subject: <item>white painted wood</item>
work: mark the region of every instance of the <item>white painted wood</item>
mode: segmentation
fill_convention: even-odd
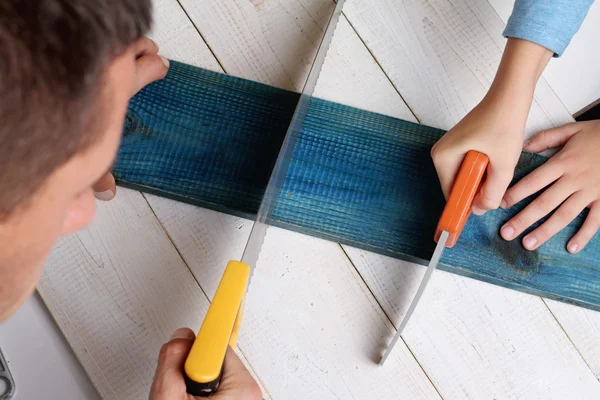
[[[402,342],[385,368],[378,368],[377,362],[384,347],[393,334],[392,326],[370,292],[337,244],[270,227],[248,296],[239,346],[263,381],[272,397],[278,399],[329,399],[344,398],[379,399],[405,398],[410,399],[435,399],[439,396],[411,354]],[[148,196],[149,202],[198,280],[209,296],[213,295],[225,265],[230,258],[240,257],[252,225],[250,221],[174,202],[160,197]]]
[[[0,345],[8,364],[16,385],[16,393],[12,400],[50,399],[73,400],[100,400],[99,395],[86,375],[77,359],[50,315],[37,292],[13,315],[6,321],[0,324]]]
[[[171,243],[140,192],[120,188],[117,198],[109,204],[99,204],[96,220],[89,228],[61,240],[53,251],[39,286],[39,291],[81,362],[104,399],[139,399],[147,396],[154,373],[159,349],[167,341],[174,330],[182,326],[196,327],[200,326],[209,303]]]
[[[600,2],[596,1],[591,7],[587,17],[578,33],[574,37],[571,43],[562,57],[552,60],[544,73],[546,80],[565,105],[571,114],[574,114],[600,98],[600,73],[598,73],[598,65],[600,65],[600,54],[598,50],[600,34]],[[488,0],[504,22],[508,21],[515,0]]]
[[[226,0],[221,2],[189,0],[180,1],[220,62],[226,73],[290,90],[301,90],[323,33],[324,27],[335,3],[320,0],[250,1]],[[412,114],[343,15],[338,25],[314,95],[348,105],[405,119],[414,120]]]
[[[544,300],[573,343],[574,343],[581,355],[597,378],[600,382],[600,312],[597,312],[550,300]]]
[[[406,0],[402,1],[382,0],[369,1],[349,0],[344,11],[349,20],[418,119],[422,123],[449,130],[454,125],[481,100],[491,84],[501,56],[505,41],[501,34],[505,25],[488,2],[477,0],[437,1]],[[549,126],[557,126],[572,120],[569,113],[544,80],[539,82],[527,127],[527,134],[530,135]]]
[[[461,399],[521,398],[526,399],[597,399],[600,395],[600,384],[547,309],[540,298],[440,271],[436,271],[429,286],[405,330],[402,337],[444,398]],[[345,248],[356,267],[396,326],[400,323],[425,269],[416,265],[350,248]]]
[[[147,397],[154,373],[159,350],[175,329],[185,326],[198,329],[208,308],[209,302],[174,247],[142,195],[138,192],[120,188],[117,198],[109,203],[99,205],[96,220],[89,228],[61,240],[53,251],[39,286],[40,293],[99,392],[104,399],[138,399]]]

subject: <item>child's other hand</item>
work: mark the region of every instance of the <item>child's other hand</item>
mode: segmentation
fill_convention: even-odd
[[[523,238],[523,246],[529,250],[534,250],[564,228],[587,207],[591,209],[581,229],[568,242],[567,248],[570,253],[577,253],[586,245],[600,227],[600,120],[568,124],[558,128],[542,131],[528,142],[524,148],[526,151],[538,152],[565,145],[562,149],[543,165],[525,177],[506,192],[502,206],[509,207],[551,184],[541,195],[502,227],[501,236],[507,240],[512,240],[537,221],[557,209],[547,221]]]
[[[169,61],[165,58],[158,55],[158,47],[156,43],[147,37],[142,37],[132,44],[127,51],[132,53],[136,60],[136,69],[134,78],[132,82],[131,95],[132,97],[140,90],[151,82],[164,78],[169,68]],[[95,197],[100,200],[107,201],[112,200],[116,194],[116,186],[114,178],[110,172],[109,172],[96,183],[93,187]]]
[[[453,182],[465,155],[470,150],[476,150],[487,155],[490,161],[487,172],[487,177],[473,203],[473,212],[477,215],[481,215],[486,211],[495,209],[499,207],[504,194],[512,179],[523,145],[523,139],[526,117],[526,113],[513,109],[513,105],[486,98],[468,114],[452,129],[443,136],[433,147],[431,153],[444,194],[447,199]],[[515,116],[521,114],[520,118]]]

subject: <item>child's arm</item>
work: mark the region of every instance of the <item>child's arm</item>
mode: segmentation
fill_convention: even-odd
[[[513,176],[515,167],[523,145],[524,128],[531,105],[536,84],[552,55],[560,55],[578,29],[593,0],[517,0],[504,35],[509,38],[497,74],[491,87],[484,99],[460,122],[437,143],[432,150],[432,155],[444,194],[448,194],[456,173],[464,156],[468,150],[477,150],[488,155],[490,159],[487,178],[474,202],[473,211],[481,216],[485,211],[498,208]]]

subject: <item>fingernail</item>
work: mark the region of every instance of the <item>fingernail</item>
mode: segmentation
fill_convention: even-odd
[[[532,139],[527,139],[529,140],[524,141],[523,147],[526,147],[530,144],[531,140]]]
[[[534,237],[526,237],[523,241],[523,245],[526,249],[531,250],[534,248],[537,243],[537,239]]]
[[[102,192],[94,192],[95,197],[100,200],[103,201],[107,201],[111,200],[115,197],[115,193],[111,190],[106,190]]]
[[[165,66],[168,68],[170,67],[170,63],[168,59],[162,56],[159,57],[162,59],[162,60]]]
[[[504,226],[501,230],[500,232],[502,237],[506,240],[510,240],[513,238],[514,234],[514,228],[513,228],[510,226]]]
[[[578,244],[574,243],[573,243],[568,246],[568,251],[573,254],[575,254],[577,251],[579,247]]]
[[[501,202],[500,206],[503,210],[504,209],[508,207],[507,202],[503,199]]]
[[[191,339],[192,335],[190,330],[185,328],[179,328],[181,329],[177,329],[173,334],[171,338],[171,340],[180,339]]]
[[[472,211],[475,215],[480,216],[484,215],[487,211],[476,206],[473,206],[472,209]]]

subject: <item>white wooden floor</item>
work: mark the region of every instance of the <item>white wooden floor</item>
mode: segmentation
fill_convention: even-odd
[[[407,301],[424,271],[422,267],[271,227],[251,287],[238,350],[271,399],[600,399],[600,314],[437,271],[420,305],[387,364],[381,368],[376,363],[407,307]],[[51,257],[38,289],[101,396],[107,399],[141,399],[147,396],[160,346],[178,326],[199,327],[228,259],[239,258],[251,227],[250,221],[121,188],[115,201],[99,205],[96,221],[86,230],[61,240]],[[348,0],[315,94],[319,97],[447,129],[451,127],[482,98],[492,79],[504,45],[502,32],[511,0],[423,0]],[[155,0],[156,26],[152,36],[159,44],[163,55],[187,63],[297,91],[303,83],[328,16],[334,5],[333,0]],[[571,121],[570,113],[556,93],[561,91],[544,80],[539,83],[527,133]],[[573,109],[590,96],[582,90],[568,98]],[[563,73],[561,83],[577,73]],[[592,13],[600,18],[597,4]]]

